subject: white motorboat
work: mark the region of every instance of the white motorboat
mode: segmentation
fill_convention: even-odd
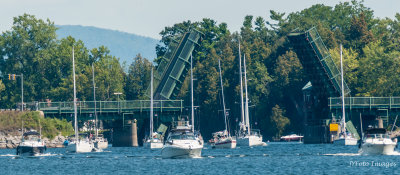
[[[74,123],[75,137],[74,141],[71,141],[68,145],[66,149],[69,152],[81,153],[82,152],[90,152],[94,151],[94,146],[93,142],[88,139],[89,138],[83,139],[79,139],[78,127],[77,112],[76,85],[75,77],[75,73],[74,48],[72,50],[72,57],[73,63],[72,61],[73,67],[73,87],[74,97],[73,101],[74,103]]]
[[[290,142],[294,141],[298,141],[301,142],[303,140],[304,136],[302,136],[295,134],[291,134],[289,135],[283,136],[279,139],[282,141]]]
[[[349,133],[346,132],[346,121],[345,104],[344,95],[345,97],[344,86],[343,67],[342,49],[342,45],[340,45],[340,52],[341,76],[341,82],[342,106],[342,119],[341,123],[342,133],[340,133],[340,135],[338,139],[334,140],[334,144],[337,145],[357,145],[358,141],[358,140],[353,134]]]
[[[46,146],[43,140],[42,141],[40,135],[38,132],[34,131],[28,131],[30,132],[25,132],[22,137],[21,143],[17,146],[16,150],[16,154],[19,155],[36,156],[34,155],[42,154],[47,150]]]
[[[192,61],[193,59],[191,55],[191,121],[192,125],[189,124],[189,121],[184,121],[172,122],[172,127],[164,146],[163,146],[161,154],[163,158],[197,158],[201,157],[201,152],[203,148],[204,144],[201,134],[197,130],[195,133],[194,122],[194,113],[193,90],[193,80]]]
[[[395,139],[391,139],[389,134],[386,131],[386,129],[380,128],[368,128],[366,132],[365,136],[360,147],[360,153],[364,155],[392,155],[397,144],[397,140]]]
[[[197,158],[201,157],[201,152],[203,148],[203,146],[202,142],[199,138],[195,136],[194,132],[192,131],[192,127],[193,126],[189,125],[189,121],[180,121],[176,122],[173,122],[172,128],[166,141],[165,145],[163,146],[161,154],[162,158]]]
[[[249,108],[248,101],[249,101],[248,96],[247,86],[246,65],[246,60],[245,55],[243,60],[244,66],[243,65],[244,71],[245,93],[246,100],[245,103],[245,108],[243,105],[243,93],[242,72],[241,59],[240,46],[240,42],[239,45],[239,68],[241,95],[241,121],[239,134],[238,132],[236,136],[237,140],[237,146],[264,146],[268,145],[264,142],[262,142],[262,135],[260,134],[260,130],[255,130],[250,128]]]
[[[153,115],[153,69],[151,69],[150,94],[150,130],[148,138],[147,138],[143,144],[143,146],[152,149],[158,149],[162,148],[164,144],[163,145],[162,139],[158,138],[161,136],[156,132],[154,132]]]

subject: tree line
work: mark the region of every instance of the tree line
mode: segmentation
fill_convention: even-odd
[[[44,21],[27,14],[14,18],[14,24],[11,30],[2,33],[0,37],[0,92],[1,108],[9,108],[20,101],[20,81],[8,80],[7,74],[24,74],[25,101],[43,101],[47,99],[54,101],[72,101],[72,75],[71,52],[73,45],[75,50],[77,81],[77,99],[82,100],[93,100],[91,75],[93,63],[96,76],[97,100],[116,100],[115,92],[123,92],[121,98],[126,100],[147,99],[145,92],[149,83],[151,66],[157,66],[171,39],[194,27],[204,34],[200,45],[193,54],[195,83],[195,104],[201,107],[197,110],[200,129],[205,136],[223,127],[220,87],[218,79],[218,59],[221,59],[222,73],[226,105],[230,109],[229,116],[232,129],[236,128],[240,119],[239,57],[239,39],[242,56],[246,57],[251,124],[253,128],[261,129],[262,133],[268,137],[277,136],[291,132],[302,133],[304,118],[302,111],[303,99],[301,89],[309,80],[306,76],[300,63],[287,38],[288,34],[293,31],[304,31],[312,27],[316,27],[337,65],[339,65],[339,45],[344,44],[344,76],[353,96],[400,96],[399,62],[400,56],[400,13],[396,14],[394,18],[377,18],[371,9],[364,6],[363,1],[354,0],[350,2],[342,2],[333,7],[317,4],[298,12],[286,14],[271,10],[269,18],[246,15],[239,33],[228,31],[228,24],[206,18],[198,22],[184,21],[165,28],[160,33],[162,42],[155,48],[157,56],[153,63],[139,55],[133,58],[133,62],[124,73],[124,65],[103,46],[89,50],[82,42],[71,37],[56,39],[54,23],[48,20]],[[189,76],[187,76],[178,98],[190,105]]]

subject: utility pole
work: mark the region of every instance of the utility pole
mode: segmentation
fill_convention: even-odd
[[[23,90],[23,74],[21,73],[20,75],[14,74],[8,74],[9,76],[9,80],[16,80],[16,77],[20,77],[21,79],[21,110],[22,112],[24,108],[23,106],[24,102],[23,104],[23,95],[24,97]]]

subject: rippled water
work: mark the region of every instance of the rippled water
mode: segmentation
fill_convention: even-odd
[[[400,174],[400,153],[389,156],[363,156],[358,153],[358,146],[337,146],[329,144],[306,145],[295,143],[269,143],[269,145],[264,147],[243,148],[231,149],[217,149],[205,148],[202,153],[203,158],[191,159],[161,159],[160,154],[161,150],[151,150],[140,147],[138,148],[122,148],[112,147],[103,152],[99,152],[82,154],[66,154],[64,148],[48,149],[45,155],[34,157],[25,157],[15,156],[15,150],[0,150],[0,154],[1,174],[244,174],[264,174],[268,173],[279,174],[338,174],[342,173],[351,174]]]

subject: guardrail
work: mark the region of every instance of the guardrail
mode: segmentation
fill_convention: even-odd
[[[105,112],[114,112],[137,111],[146,111],[150,110],[150,100],[133,100],[131,101],[95,101],[97,102],[91,101],[77,101],[77,109],[79,113],[93,113],[96,103],[96,111],[100,113]],[[39,110],[50,113],[71,113],[74,109],[73,102],[39,102],[38,107]],[[179,111],[183,109],[183,100],[154,100],[154,104],[153,107],[155,111],[174,110]]]
[[[345,107],[350,109],[355,108],[371,108],[369,109],[376,108],[390,108],[388,109],[395,108],[400,108],[400,97],[345,97]],[[342,99],[339,97],[330,97],[329,100],[329,105],[330,109],[335,108],[341,108],[342,106]]]

